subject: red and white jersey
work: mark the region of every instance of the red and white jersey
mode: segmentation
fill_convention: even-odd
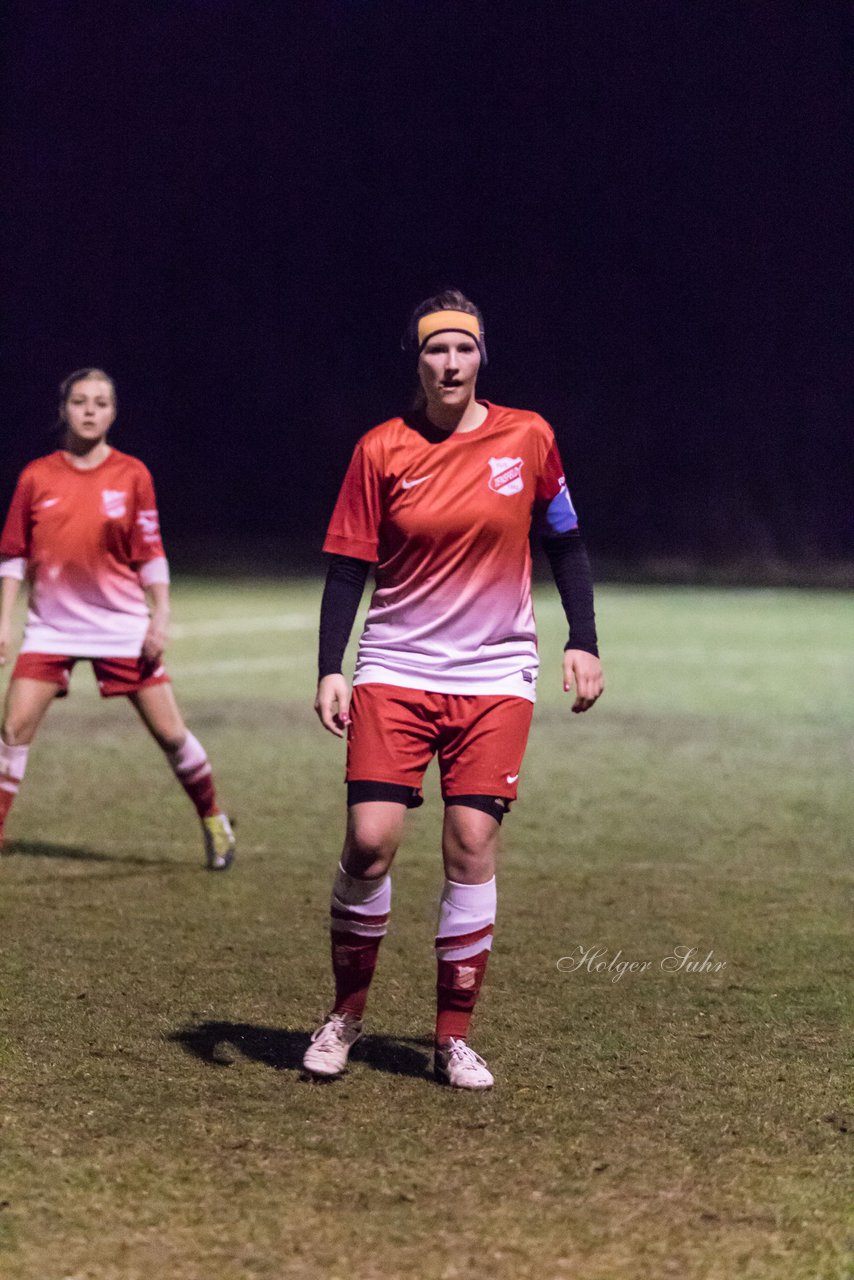
[[[149,619],[140,573],[146,581],[168,581],[152,479],[145,465],[114,448],[98,467],[87,470],[76,469],[61,450],[31,462],[20,475],[0,541],[0,573],[29,578],[29,610],[21,652],[38,652],[88,657],[131,657],[139,654]]]
[[[354,683],[380,683],[450,694],[512,694],[534,701],[538,659],[531,591],[530,526],[534,514],[548,515],[548,527],[565,531],[578,525],[566,488],[561,461],[550,425],[536,413],[486,404],[487,419],[473,431],[447,435],[420,417],[391,419],[368,432],[358,443],[338,497],[324,545],[324,551],[376,562],[376,586],[359,646]]]

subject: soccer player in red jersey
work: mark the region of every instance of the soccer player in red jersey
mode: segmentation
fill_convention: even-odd
[[[30,744],[53,698],[67,695],[71,670],[79,659],[91,660],[102,697],[126,695],[163,751],[201,819],[207,867],[225,871],[234,859],[235,841],[227,815],[218,807],[208,755],[184,723],[162,662],[169,619],[169,571],[161,540],[152,478],[143,463],[113,448],[106,439],[117,412],[113,380],[100,369],[82,369],[69,376],[60,387],[60,418],[65,434],[62,448],[27,465],[19,478],[0,542],[0,664],[5,664],[11,651],[11,617],[21,580],[29,581],[29,607],[23,642],[7,691],[0,735],[0,848],[5,820],[24,775]]]
[[[303,1067],[315,1077],[334,1077],[344,1070],[350,1048],[361,1035],[363,1009],[390,913],[390,867],[400,842],[405,811],[422,803],[422,776],[433,754],[438,755],[444,805],[442,844],[445,877],[435,946],[438,968],[434,1067],[438,1079],[456,1088],[485,1089],[494,1083],[486,1064],[468,1045],[469,1025],[491,948],[496,908],[495,870],[500,822],[515,798],[535,697],[538,657],[531,593],[530,531],[533,520],[543,538],[571,630],[563,662],[564,690],[575,690],[574,712],[588,711],[604,689],[596,641],[591,574],[552,430],[537,413],[501,407],[475,398],[477,375],[486,358],[481,312],[461,294],[452,289],[416,307],[408,336],[419,357],[420,408],[370,430],[357,445],[333,513],[324,547],[331,557],[321,610],[319,680],[315,708],[326,730],[347,738],[348,822],[331,904],[332,957],[336,991],[334,1005],[306,1051]],[[359,646],[352,698],[342,671],[343,656],[370,566],[375,566],[376,585]]]

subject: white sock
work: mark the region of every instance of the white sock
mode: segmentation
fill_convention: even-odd
[[[387,874],[379,879],[360,879],[350,876],[340,864],[334,881],[330,906],[333,932],[350,932],[361,936],[382,938],[386,933],[391,904],[391,876]]]
[[[492,878],[484,884],[466,885],[445,879],[440,900],[436,942],[437,959],[452,961],[464,960],[491,948],[497,905],[496,878]]]
[[[196,782],[211,772],[211,767],[206,753],[202,745],[194,735],[188,731],[183,743],[177,749],[169,750],[165,753],[176,776],[183,782]]]
[[[4,739],[0,736],[0,788],[12,794],[16,794],[25,772],[29,750],[29,745],[15,746],[7,744]]]

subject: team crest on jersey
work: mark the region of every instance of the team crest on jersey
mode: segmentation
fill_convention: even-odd
[[[489,458],[489,465],[492,473],[489,482],[489,487],[492,491],[507,496],[519,493],[524,488],[524,481],[522,475],[523,460],[520,456],[516,458]]]
[[[126,512],[126,492],[107,489],[103,489],[101,494],[103,511],[108,518],[115,519],[125,516]]]

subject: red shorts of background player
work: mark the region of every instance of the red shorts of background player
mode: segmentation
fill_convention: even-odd
[[[146,687],[171,682],[162,664],[148,661],[142,657],[94,658],[88,659],[71,656],[26,652],[19,655],[11,678],[27,678],[59,685],[58,697],[67,696],[72,668],[79,661],[91,661],[101,697],[109,697],[133,694]]]
[[[500,798],[508,803],[517,797],[517,784],[534,708],[529,699],[503,695],[462,695],[428,692],[375,683],[354,686],[347,739],[347,784],[370,782],[410,788],[409,807],[416,807],[423,802],[421,787],[424,773],[433,755],[438,755],[443,800],[449,801],[458,796],[480,796]]]

